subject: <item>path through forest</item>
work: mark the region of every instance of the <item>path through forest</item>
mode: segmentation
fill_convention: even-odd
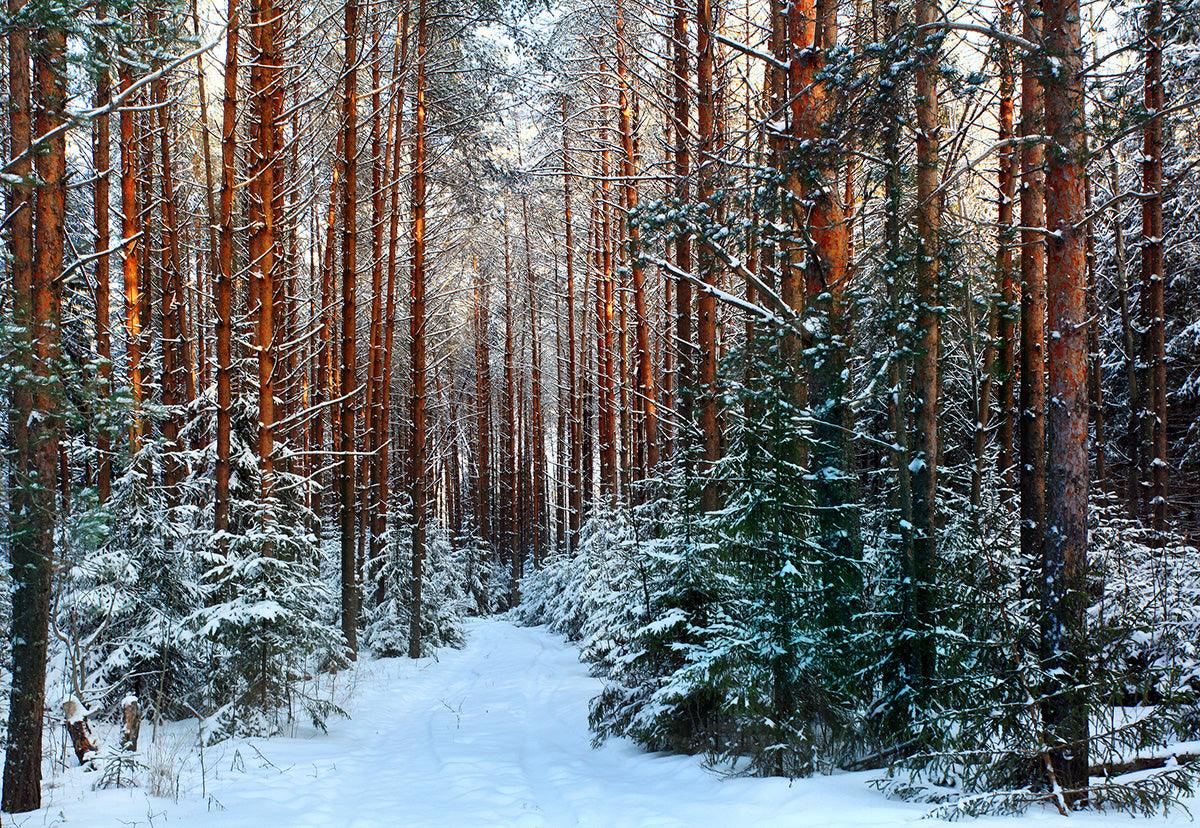
[[[693,758],[648,754],[619,739],[593,750],[587,723],[588,700],[600,689],[571,646],[542,629],[522,628],[500,618],[470,621],[464,650],[442,650],[437,659],[364,661],[355,671],[353,691],[346,704],[353,718],[331,721],[329,733],[309,732],[293,738],[229,741],[207,752],[204,796],[196,757],[188,756],[193,735],[181,730],[163,738],[161,751],[185,761],[178,800],[148,796],[144,789],[89,791],[92,775],[74,769],[50,788],[44,810],[10,818],[14,826],[221,826],[225,828],[277,828],[307,826],[616,826],[806,826],[821,827],[926,825],[923,806],[890,801],[868,786],[869,775],[851,774],[807,780],[720,778]],[[1126,819],[1088,815],[1072,824],[1124,823]],[[1018,820],[996,818],[971,823],[975,825],[1017,825]],[[1021,821],[1061,822],[1057,816],[1035,813]]]

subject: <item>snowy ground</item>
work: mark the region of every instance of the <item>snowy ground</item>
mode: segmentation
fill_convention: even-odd
[[[929,823],[921,806],[891,801],[867,786],[870,775],[854,774],[805,780],[722,779],[689,757],[645,754],[630,743],[615,741],[593,750],[586,721],[588,701],[599,689],[572,647],[547,632],[493,619],[471,622],[467,648],[417,662],[393,659],[363,663],[346,682],[354,687],[346,704],[353,718],[331,722],[329,734],[301,733],[294,738],[227,742],[206,752],[203,786],[198,761],[184,726],[160,738],[157,763],[179,777],[179,797],[153,797],[143,789],[90,791],[94,775],[76,769],[52,778],[45,810],[4,819],[6,826],[209,826],[261,828],[280,826],[669,826],[786,826],[890,828]],[[1018,819],[988,819],[967,824],[997,826],[1031,822],[1083,825],[1130,823],[1127,819],[1089,815],[1066,822],[1049,812]],[[1171,823],[1189,822],[1181,813]]]

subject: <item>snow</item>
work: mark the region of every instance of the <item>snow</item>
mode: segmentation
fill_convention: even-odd
[[[466,648],[440,651],[439,658],[366,660],[339,678],[351,719],[331,721],[329,734],[303,731],[286,738],[229,741],[205,750],[203,780],[200,754],[194,749],[195,723],[182,722],[163,730],[143,761],[179,774],[179,799],[149,796],[145,788],[90,791],[97,774],[74,769],[50,779],[43,811],[5,818],[5,825],[27,828],[38,826],[220,826],[230,828],[405,826],[722,826],[748,825],[892,828],[930,824],[924,806],[890,800],[869,786],[872,774],[843,774],[804,780],[726,778],[703,767],[697,758],[645,753],[628,741],[612,740],[596,750],[587,723],[588,703],[601,686],[578,660],[577,650],[543,628],[524,628],[502,618],[469,621]],[[1009,826],[1027,823],[1085,825],[1134,824],[1128,818],[1086,814],[1066,822],[1048,810],[1023,817],[980,819],[970,825]],[[1186,813],[1170,817],[1174,825],[1188,822]]]

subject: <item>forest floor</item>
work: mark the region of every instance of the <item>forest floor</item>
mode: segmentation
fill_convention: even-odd
[[[163,730],[148,765],[159,770],[158,789],[179,789],[170,796],[152,796],[145,787],[92,791],[95,774],[76,769],[52,776],[43,811],[4,818],[5,826],[219,826],[255,828],[294,826],[672,826],[857,826],[883,828],[921,824],[927,808],[887,799],[869,785],[870,774],[846,774],[803,780],[724,778],[693,758],[647,753],[620,739],[593,749],[587,723],[588,703],[601,686],[578,660],[577,650],[543,629],[519,627],[503,619],[471,620],[464,650],[443,650],[437,658],[367,660],[356,666],[340,689],[351,718],[330,721],[328,734],[306,729],[289,738],[230,740],[206,751],[203,773],[195,749],[195,727]],[[984,819],[967,824],[992,827],[1029,822],[1085,825],[1129,823],[1125,818],[1089,814],[1066,823],[1054,813],[1038,812],[1021,819]],[[1169,821],[1184,824],[1189,816],[1180,812]]]

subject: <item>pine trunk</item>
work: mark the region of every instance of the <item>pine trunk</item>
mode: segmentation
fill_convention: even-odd
[[[425,552],[427,511],[426,424],[426,366],[425,243],[426,181],[425,177],[426,79],[427,20],[425,0],[420,1],[417,28],[417,64],[411,208],[412,212],[412,240],[411,329],[412,430],[410,455],[413,514],[411,566],[411,590],[409,656],[415,659],[421,655],[422,589]]]
[[[358,0],[348,0],[345,7],[344,40],[345,80],[343,104],[343,144],[344,172],[342,199],[342,263],[341,352],[339,408],[340,419],[337,436],[338,456],[338,484],[340,499],[340,542],[341,624],[343,638],[351,658],[357,657],[357,630],[359,610],[359,592],[356,561],[355,468],[355,398],[357,392],[356,329],[357,303],[357,74]]]
[[[1047,158],[1046,193],[1047,256],[1046,261],[1047,324],[1049,329],[1048,378],[1049,409],[1046,520],[1043,543],[1041,656],[1045,678],[1042,712],[1046,743],[1051,747],[1052,786],[1061,791],[1068,808],[1086,802],[1088,779],[1087,653],[1088,649],[1086,614],[1090,602],[1087,583],[1088,449],[1087,332],[1084,160],[1086,152],[1082,84],[1080,7],[1078,0],[1046,0],[1042,3],[1046,54],[1053,59],[1056,71],[1043,73],[1046,131],[1051,139]]]
[[[1153,529],[1160,534],[1165,529],[1167,504],[1167,481],[1170,470],[1167,454],[1167,400],[1165,346],[1165,276],[1163,216],[1163,116],[1164,96],[1162,83],[1163,15],[1161,0],[1150,0],[1147,6],[1144,94],[1144,108],[1149,115],[1143,129],[1142,174],[1142,230],[1143,242],[1141,250],[1143,353],[1148,391],[1143,395],[1150,409],[1142,412],[1146,448],[1151,516]]]
[[[219,534],[229,530],[230,498],[232,410],[233,398],[232,337],[234,198],[236,183],[236,149],[237,87],[239,35],[238,0],[229,0],[227,20],[221,154],[221,187],[219,199],[218,264],[216,279],[216,303],[217,410],[214,530]]]
[[[938,411],[940,328],[939,294],[940,224],[940,202],[938,191],[940,180],[940,121],[937,81],[940,59],[937,35],[926,28],[916,70],[917,170],[916,219],[917,233],[916,274],[918,313],[914,380],[915,432],[913,468],[914,568],[913,617],[917,639],[909,672],[921,694],[929,689],[935,670],[933,587],[937,550],[937,466],[939,455]],[[935,0],[918,0],[914,17],[918,27],[931,25],[941,16]]]

